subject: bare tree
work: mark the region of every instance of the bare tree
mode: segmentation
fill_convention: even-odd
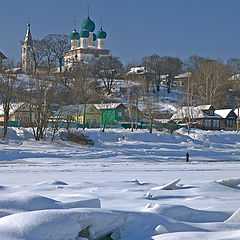
[[[161,63],[161,57],[159,55],[155,54],[152,55],[147,57],[144,57],[142,60],[142,64],[148,68],[153,71],[154,75],[154,81],[156,86],[156,90],[159,91],[160,91],[161,76],[162,72]]]
[[[170,84],[173,80],[174,76],[180,73],[182,69],[183,63],[179,58],[166,56],[161,57],[156,54],[150,56],[142,58],[142,64],[143,64],[149,68],[153,72],[154,76],[154,81],[158,92],[160,90],[161,76],[162,75],[168,75],[168,84],[169,82],[168,89],[168,93],[170,93]]]
[[[221,98],[225,95],[225,91],[229,89],[229,85],[230,83],[231,82],[227,81],[231,75],[231,73],[229,67],[218,60],[214,61],[210,60],[212,61],[206,61],[195,74],[193,74],[192,78],[195,83],[195,91],[197,95],[201,98],[203,103],[206,104],[212,104],[218,106],[222,103],[223,98]]]
[[[110,94],[115,84],[115,80],[118,78],[120,78],[123,68],[123,66],[118,57],[109,56],[107,57],[102,57],[94,63],[94,68],[95,76],[99,79],[101,79],[104,87],[108,94]]]
[[[240,73],[240,59],[238,58],[231,58],[227,60],[227,65],[230,66],[231,70],[232,70],[232,74],[235,74]]]
[[[60,70],[60,74],[62,72],[62,68],[64,61],[64,53],[70,49],[70,44],[69,37],[68,35],[58,34],[48,34],[44,39],[44,44],[53,52],[56,57],[57,58]]]
[[[154,97],[151,93],[151,91],[149,91],[148,86],[149,79],[149,74],[147,73],[140,76],[139,80],[141,83],[141,89],[144,102],[144,112],[149,121],[149,132],[152,133],[153,127],[154,116],[156,112],[155,106]]]
[[[185,70],[191,72],[191,73],[195,73],[195,72],[199,71],[199,70],[203,64],[205,62],[210,60],[211,59],[207,58],[201,56],[193,55],[189,57],[185,62]]]
[[[74,71],[70,72],[69,72],[68,76],[71,80],[70,88],[72,92],[74,101],[76,105],[80,104],[84,104],[83,113],[78,112],[78,115],[83,114],[83,130],[85,129],[86,121],[86,107],[88,103],[92,103],[96,101],[96,100],[101,101],[100,91],[99,90],[97,82],[91,77],[91,66],[87,64],[80,64]]]
[[[45,56],[45,54],[43,50],[43,44],[42,40],[33,40],[33,53],[34,69],[35,74],[37,70],[42,62],[42,61]]]
[[[51,141],[54,141],[56,134],[64,124],[60,122],[62,118],[63,114],[63,112],[61,108],[58,109],[60,110],[58,110],[56,115],[50,119],[50,121],[52,132],[52,136]]]
[[[1,100],[4,116],[4,128],[3,137],[6,137],[7,133],[7,129],[9,121],[9,113],[11,108],[11,104],[14,98],[16,98],[18,91],[19,86],[19,82],[17,82],[16,75],[12,74],[8,74],[4,73],[6,74],[0,74],[0,102]]]
[[[127,97],[128,113],[129,117],[131,121],[131,131],[133,132],[134,127],[134,123],[133,110],[133,103],[134,99],[133,94],[131,90],[131,87],[128,86],[127,93]]]
[[[131,102],[132,105],[129,114],[132,115],[133,122],[135,117],[135,130],[137,130],[138,126],[139,108],[138,110],[139,100],[143,93],[143,92],[142,88],[144,84],[148,85],[148,78],[150,78],[150,74],[147,72],[146,72],[142,74],[129,74],[129,69],[128,65],[125,69],[124,79],[126,83],[127,87],[126,97],[129,104]],[[150,87],[148,86],[144,86],[148,89]],[[145,76],[148,75],[148,77]],[[134,104],[135,106],[135,107],[133,106]]]
[[[4,71],[15,68],[19,65],[15,62],[15,59],[13,58],[7,58],[3,63],[3,70],[6,70]]]
[[[55,67],[56,56],[55,56],[50,44],[49,45],[47,39],[43,39],[41,40],[42,44],[42,50],[44,54],[44,60],[42,64],[44,65],[42,66],[46,65],[48,72],[49,75],[51,71],[51,68]]]
[[[52,114],[51,107],[52,104],[54,100],[54,96],[52,95],[53,91],[54,86],[48,80],[44,80],[46,76],[42,75],[38,75],[40,74],[34,76],[34,79],[29,80],[29,82],[25,85],[26,91],[24,95],[24,99],[28,104],[30,111],[30,122],[33,132],[36,141],[38,141],[44,137],[44,133],[47,127],[48,123],[49,120]]]

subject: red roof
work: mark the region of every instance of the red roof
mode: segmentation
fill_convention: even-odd
[[[7,59],[7,58],[0,50],[0,58],[3,59]]]

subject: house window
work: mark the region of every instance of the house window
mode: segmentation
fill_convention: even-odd
[[[220,123],[219,120],[213,120],[213,127],[218,128],[220,127]]]
[[[87,119],[86,121],[88,125],[89,124],[91,123],[91,119]]]
[[[30,122],[30,117],[24,117],[24,122]]]
[[[118,117],[122,117],[122,112],[120,110],[118,113]]]
[[[229,127],[233,127],[234,123],[235,125],[235,120],[233,119],[227,119],[226,122],[226,126]]]
[[[93,112],[94,111],[92,107],[90,108],[90,112]]]
[[[211,126],[211,120],[210,119],[206,119],[204,122],[204,126],[210,128]]]
[[[97,126],[97,119],[92,119],[92,124],[95,126]]]

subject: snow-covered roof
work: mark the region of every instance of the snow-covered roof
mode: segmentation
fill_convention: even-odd
[[[239,73],[237,74],[232,75],[229,79],[228,77],[228,80],[240,80],[240,74]]]
[[[57,117],[59,116],[64,117],[68,116],[75,115],[83,114],[84,108],[84,104],[80,104],[78,105],[69,105],[60,107],[55,113],[53,117]],[[86,104],[86,112],[90,107],[94,104]]]
[[[127,75],[130,74],[144,74],[152,71],[150,71],[150,70],[143,66],[138,66],[140,67],[135,67],[131,68],[131,69],[127,74]]]
[[[18,74],[26,73],[26,71],[20,68],[10,68],[12,69],[7,69],[6,71],[7,73]]]
[[[174,77],[175,79],[184,78],[191,77],[192,75],[192,73],[190,72],[184,72],[186,73],[182,73]]]
[[[107,103],[103,104],[94,104],[95,107],[99,110],[114,109],[115,109],[121,105],[121,103]]]
[[[201,105],[197,106],[194,108],[198,108],[202,110],[202,111],[206,111],[210,109],[212,106],[213,105]]]
[[[171,117],[172,120],[182,119],[187,118],[189,117],[198,119],[199,118],[204,118],[206,114],[200,109],[199,108],[197,109],[194,107],[182,107],[178,112]]]
[[[222,117],[222,118],[226,118],[228,115],[232,110],[233,109],[218,109],[220,110],[215,110],[215,114],[216,114]]]
[[[209,118],[221,118],[221,116],[215,113],[213,114],[215,115],[208,115],[208,114],[204,112],[204,110],[208,110],[211,106],[212,105],[201,105],[196,107],[190,106],[191,107],[186,106],[182,107],[178,112],[171,117],[172,120],[182,119],[187,118],[189,117],[194,119]]]
[[[11,103],[10,105],[10,109],[9,113],[10,115],[16,112],[24,103],[25,102],[18,102],[16,103]],[[0,108],[0,115],[4,115],[3,106],[1,103]]]
[[[238,109],[237,107],[234,111],[234,112],[238,117]],[[240,107],[239,109],[239,114],[240,112]],[[239,118],[240,118],[240,117],[239,116]]]

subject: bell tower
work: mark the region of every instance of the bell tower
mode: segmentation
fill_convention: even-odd
[[[30,72],[34,70],[33,52],[33,42],[30,29],[30,21],[28,18],[27,31],[24,42],[22,46],[22,69],[28,72]]]

